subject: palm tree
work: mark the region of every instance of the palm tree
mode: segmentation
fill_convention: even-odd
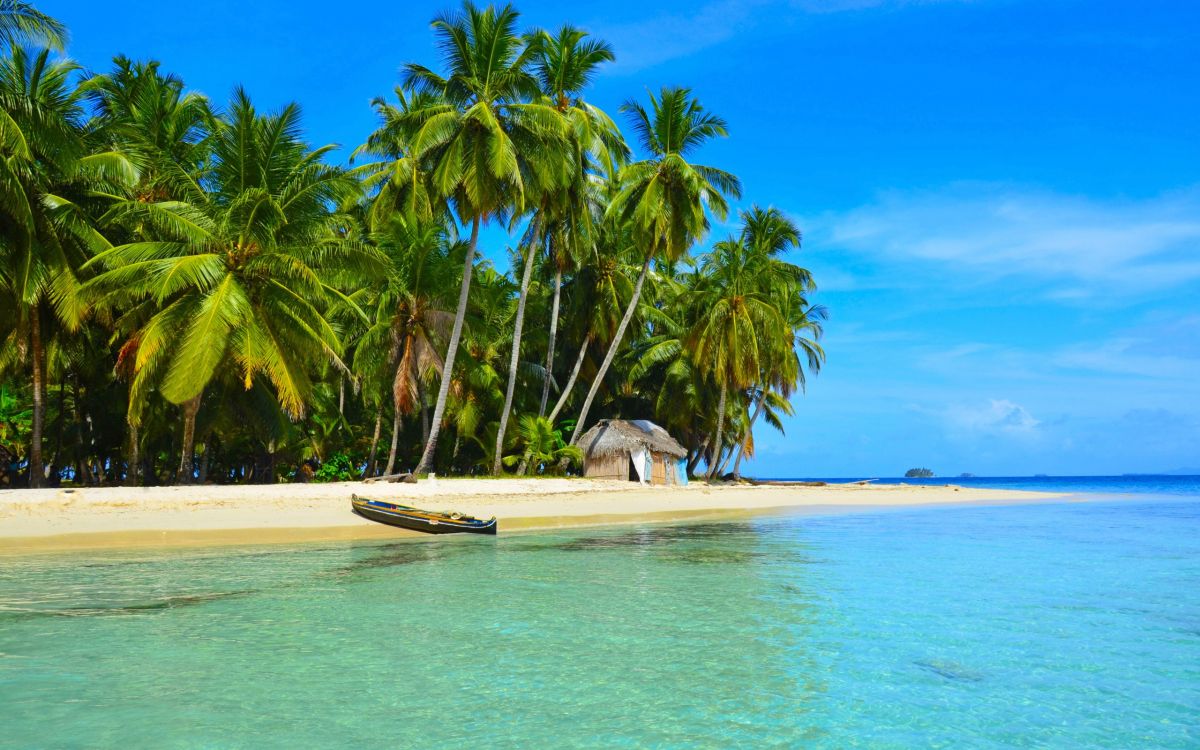
[[[418,160],[426,163],[436,193],[447,197],[462,223],[471,225],[468,250],[464,263],[459,298],[434,411],[430,435],[416,471],[423,474],[432,466],[461,337],[481,223],[523,211],[527,189],[537,190],[554,182],[555,160],[547,155],[546,142],[561,132],[560,118],[553,108],[532,101],[537,95],[537,83],[528,70],[530,51],[516,32],[518,14],[511,6],[479,8],[466,1],[461,12],[439,16],[432,24],[441,49],[445,76],[413,63],[405,68],[405,84],[416,91],[440,96],[446,103],[431,104],[419,114],[423,121],[412,139],[412,151]]]
[[[135,62],[123,56],[116,56],[110,73],[90,77],[80,87],[95,106],[96,115],[88,125],[97,136],[128,157],[138,167],[139,179],[134,195],[141,201],[190,200],[202,197],[201,176],[212,146],[207,140],[215,128],[215,118],[207,97],[195,92],[185,92],[183,80],[174,75],[161,73],[158,61]]]
[[[709,227],[705,208],[723,220],[728,210],[724,194],[740,198],[740,183],[734,175],[712,167],[688,163],[687,157],[711,138],[728,136],[725,120],[705,111],[687,88],[663,88],[659,97],[649,94],[651,113],[634,101],[627,102],[621,109],[629,114],[634,132],[649,158],[630,164],[621,170],[622,187],[608,208],[608,212],[629,226],[634,241],[644,252],[644,260],[630,302],[583,404],[572,438],[573,445],[585,429],[588,412],[618,349],[635,310],[651,263],[657,258],[670,263],[680,258]]]
[[[748,446],[753,444],[752,430],[760,416],[769,408],[785,411],[790,409],[789,398],[798,385],[802,390],[806,384],[805,370],[816,375],[824,361],[825,354],[819,343],[827,313],[824,307],[811,305],[805,297],[816,288],[809,271],[782,260],[781,256],[800,247],[800,230],[777,209],[755,207],[741,213],[742,227],[741,238],[750,252],[756,255],[760,282],[774,298],[785,322],[783,330],[763,333],[775,340],[766,348],[759,379],[749,390],[750,402],[756,404],[737,449],[733,472],[735,477],[740,476],[740,464]]]
[[[726,401],[730,389],[739,390],[747,388],[756,381],[773,345],[780,340],[779,334],[785,330],[791,334],[777,305],[775,279],[783,270],[771,273],[770,255],[756,250],[741,239],[732,238],[715,244],[711,252],[703,257],[700,269],[702,280],[694,303],[701,313],[689,337],[694,359],[700,370],[714,381],[720,393],[717,411],[717,423],[708,478],[715,477],[720,466]]]
[[[395,464],[401,420],[422,407],[422,385],[444,369],[440,351],[452,325],[453,315],[449,308],[453,287],[458,284],[459,261],[466,248],[452,238],[441,224],[396,212],[372,233],[372,240],[386,257],[389,267],[381,282],[373,286],[369,307],[372,311],[372,323],[359,341],[354,356],[354,370],[363,378],[372,367],[385,373],[390,385],[394,415],[391,447],[385,473],[390,475]]]
[[[177,76],[161,73],[159,62],[135,62],[118,55],[111,73],[94,76],[80,85],[95,107],[96,115],[89,124],[96,137],[127,156],[138,167],[139,177],[132,194],[141,202],[188,201],[205,202],[205,192],[201,184],[211,150],[210,136],[215,129],[215,119],[207,98],[194,92],[184,94],[184,83]],[[140,459],[140,430],[143,412],[148,400],[143,393],[128,400],[126,419],[128,432],[127,483],[137,485]],[[143,307],[140,316],[126,316],[123,323],[127,333],[144,325],[152,310]],[[153,232],[130,233],[124,240],[154,239]],[[116,238],[116,228],[110,228],[109,237]]]
[[[420,221],[439,219],[446,211],[444,196],[438,195],[432,183],[427,155],[416,153],[413,141],[429,119],[450,111],[450,106],[441,94],[433,91],[417,91],[398,86],[395,90],[397,103],[393,104],[380,96],[371,101],[380,124],[351,155],[351,164],[361,155],[373,156],[376,160],[352,169],[352,174],[362,178],[364,187],[370,192],[374,191],[367,216],[367,224],[385,223],[397,212]]]
[[[265,377],[272,385],[281,408],[295,418],[303,414],[311,386],[310,365],[325,358],[342,368],[339,339],[318,306],[329,297],[345,298],[330,282],[342,271],[382,273],[383,266],[376,253],[340,238],[331,208],[355,196],[358,185],[341,170],[320,163],[330,146],[310,151],[300,136],[298,107],[290,104],[275,115],[259,115],[244,91],[238,89],[213,139],[213,168],[202,183],[210,188],[185,200],[124,200],[104,216],[103,223],[125,227],[141,238],[98,254],[93,263],[108,269],[90,283],[108,305],[134,311],[144,304],[155,311],[126,341],[127,356],[134,357],[132,393],[140,398],[154,382],[168,401],[183,406],[184,426],[178,477],[185,482],[192,480],[195,421],[205,387],[217,376],[236,378],[249,391],[256,377]]]
[[[565,182],[541,193],[524,241],[525,256],[518,309],[515,323],[506,394],[497,436],[493,473],[500,473],[502,447],[513,400],[525,305],[536,256],[542,250],[555,268],[555,275],[546,363],[539,413],[544,414],[548,399],[553,365],[563,271],[579,253],[591,233],[593,215],[598,213],[598,202],[594,185],[594,160],[624,159],[627,150],[614,123],[602,110],[583,101],[580,94],[590,83],[601,63],[614,60],[610,45],[602,41],[589,38],[585,31],[564,24],[554,36],[543,30],[529,34],[529,43],[535,52],[533,65],[543,97],[564,119],[567,126],[563,149],[569,173]]]
[[[567,404],[593,345],[601,346],[614,340],[624,313],[633,300],[634,286],[632,279],[642,262],[641,253],[632,245],[629,230],[610,216],[597,226],[590,252],[572,279],[567,319],[573,322],[574,333],[580,342],[575,362],[561,390],[559,398],[548,416],[554,422]]]
[[[59,52],[65,48],[68,36],[66,28],[61,22],[37,10],[32,4],[15,0],[0,0],[0,47],[46,47]]]
[[[78,90],[70,85],[70,77],[79,69],[69,61],[50,61],[47,50],[32,55],[16,46],[0,60],[0,291],[10,299],[16,318],[7,346],[29,358],[33,385],[33,412],[29,468],[32,486],[39,486],[43,475],[42,444],[48,327],[57,323],[73,331],[79,327],[85,311],[79,300],[77,272],[91,254],[108,246],[91,222],[88,209],[96,205],[95,193],[113,193],[122,190],[120,181],[129,179],[133,170],[127,161],[112,153],[89,154]]]
[[[478,444],[485,454],[479,465],[489,471],[494,463],[493,451],[499,426],[498,416],[504,399],[502,372],[505,346],[510,337],[518,301],[514,299],[515,285],[507,276],[496,271],[489,261],[480,261],[477,266],[464,329],[462,348],[468,355],[454,376],[447,408],[448,422],[455,426],[455,447],[451,457],[457,462],[464,439]]]

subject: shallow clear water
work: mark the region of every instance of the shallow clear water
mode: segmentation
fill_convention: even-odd
[[[899,511],[824,517],[767,518],[746,522],[378,544],[0,558],[0,747],[808,747],[822,748],[1031,747],[1193,748],[1200,745],[1200,501],[1163,500]]]

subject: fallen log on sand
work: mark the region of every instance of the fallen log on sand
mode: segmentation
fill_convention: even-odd
[[[367,484],[381,482],[416,484],[417,478],[410,472],[405,472],[379,476],[364,479],[363,482]]]

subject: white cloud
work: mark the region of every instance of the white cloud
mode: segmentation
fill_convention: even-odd
[[[955,405],[947,408],[943,414],[948,426],[953,432],[964,433],[970,436],[998,436],[1029,437],[1034,435],[1040,422],[1024,407],[1006,399],[991,399],[985,404],[976,403]]]
[[[931,273],[960,280],[964,284],[1022,279],[1041,284],[1043,296],[1064,301],[1094,299],[1100,295],[1120,296],[1155,291],[1200,279],[1200,188],[1141,200],[1098,200],[1002,185],[969,183],[953,185],[934,192],[887,192],[875,203],[818,221],[814,228],[822,244],[887,261],[906,263],[910,273]],[[913,261],[922,263],[920,270],[912,267]]]

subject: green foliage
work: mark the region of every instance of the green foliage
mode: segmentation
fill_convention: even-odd
[[[0,386],[0,449],[5,449],[11,457],[18,455],[21,447],[27,443],[32,424],[32,413],[27,396],[19,398],[17,393],[11,393],[7,387]]]
[[[517,452],[504,457],[503,464],[509,468],[523,465],[528,475],[562,473],[564,460],[568,467],[578,467],[582,465],[583,451],[576,446],[568,445],[563,438],[561,430],[556,429],[548,419],[534,415],[524,415],[518,422]]]
[[[314,474],[314,481],[321,482],[335,482],[352,481],[358,479],[360,475],[360,471],[351,457],[343,453],[337,453],[326,460]]]
[[[904,476],[907,478],[931,478],[935,476],[934,472],[927,468],[914,468],[907,470]]]
[[[28,3],[0,0],[0,447],[10,456],[81,483],[261,482],[280,476],[335,481],[401,468],[472,474],[498,465],[542,475],[577,469],[582,455],[565,440],[590,426],[589,415],[656,419],[711,469],[753,454],[756,422],[781,430],[792,397],[825,362],[820,342],[827,313],[809,300],[816,289],[809,272],[787,260],[800,246],[800,229],[773,207],[742,210],[739,231],[698,253],[713,220],[724,221],[742,192],[736,175],[698,162],[707,143],[728,136],[728,126],[687,88],[669,87],[622,105],[631,139],[585,95],[615,56],[611,45],[568,23],[551,30],[524,28],[514,7],[464,5],[433,20],[437,65],[405,64],[394,96],[371,103],[379,122],[343,166],[333,146],[313,146],[304,132],[297,103],[264,114],[241,88],[220,108],[153,61],[115,57],[109,71],[89,76],[67,59],[28,46],[64,47],[67,29]],[[479,246],[488,222],[509,229],[512,272],[500,274],[487,259],[503,249]]]

